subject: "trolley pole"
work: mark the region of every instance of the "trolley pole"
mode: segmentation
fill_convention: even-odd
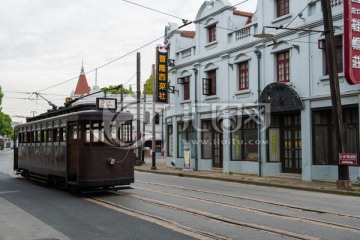
[[[141,136],[140,117],[140,100],[141,96],[140,85],[140,54],[141,53],[137,52],[137,128],[136,126],[137,132],[137,157],[136,159],[138,164],[141,160],[140,161],[141,156],[141,146],[139,145],[141,140]]]
[[[152,93],[153,97],[152,102],[152,165],[151,169],[154,170],[156,170],[156,155],[155,136],[155,103],[156,99],[155,74],[155,64],[153,64],[152,67]]]
[[[337,69],[336,64],[336,58],[334,44],[334,33],[332,11],[329,0],[321,0],[323,12],[325,39],[327,52],[330,84],[331,98],[333,109],[332,108],[336,142],[336,156],[338,159],[339,153],[345,153],[345,130],[343,118],[343,114],[341,102],[339,81]],[[349,170],[347,165],[340,165],[338,160],[338,175],[337,188],[344,189],[351,189],[351,183],[349,180]]]
[[[146,121],[145,117],[146,107],[146,84],[144,84],[144,88],[143,92],[144,96],[143,113],[143,126],[142,137],[143,135],[142,144],[142,153],[141,157],[142,163],[145,163],[144,152],[145,150],[144,151],[145,139],[145,127]]]

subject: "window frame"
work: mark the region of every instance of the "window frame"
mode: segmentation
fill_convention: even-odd
[[[344,71],[344,63],[343,59],[344,55],[343,48],[343,37],[342,35],[338,35],[334,37],[335,58],[337,70],[337,73],[343,73]],[[324,74],[325,76],[329,75],[329,68],[327,58],[327,53],[325,39],[321,39],[320,41],[319,39],[319,49],[320,47],[323,51],[323,62]]]
[[[283,51],[276,53],[276,60],[277,78],[277,82],[283,82],[281,83],[290,82],[290,51],[288,50],[284,50],[286,51]],[[281,58],[282,55],[283,57],[283,59],[279,59]],[[282,79],[279,78],[282,76]]]
[[[208,42],[209,43],[216,42],[217,38],[216,24],[214,24],[210,26],[207,28],[208,40],[207,38]]]
[[[209,92],[208,96],[212,96],[216,95],[217,90],[216,81],[217,81],[216,76],[216,71],[217,73],[216,69],[211,70],[207,71],[206,75],[209,80]]]
[[[245,90],[249,89],[249,61],[245,61],[237,64],[238,68],[238,89],[241,90]],[[241,67],[245,66],[244,67],[244,68]]]
[[[290,1],[288,0],[276,0],[276,17],[278,18],[286,15],[289,14],[289,10],[290,6],[289,8]]]
[[[185,100],[189,100],[190,98],[190,78],[189,76],[185,76],[183,82],[184,80],[183,86],[184,91],[183,95],[184,93],[183,98]]]

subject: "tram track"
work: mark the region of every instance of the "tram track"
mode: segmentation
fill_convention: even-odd
[[[201,193],[218,196],[247,201],[276,206],[293,210],[302,212],[306,212],[319,214],[328,215],[347,218],[353,219],[360,220],[360,216],[356,215],[346,214],[319,210],[307,208],[291,205],[280,203],[263,200],[261,200],[253,198],[244,197],[236,195],[228,194],[221,193],[197,189],[166,184],[161,183],[149,182],[139,180],[135,182],[147,185],[151,185],[169,188],[173,189],[177,189],[187,191]]]
[[[134,187],[137,189],[158,194],[164,194],[175,197],[179,198],[179,197],[200,202],[219,205],[220,206],[232,208],[234,209],[248,211],[260,215],[280,218],[283,219],[303,222],[337,229],[342,230],[355,232],[360,234],[360,229],[357,227],[342,224],[326,221],[305,217],[292,216],[290,215],[277,213],[261,209],[250,207],[248,207],[237,204],[221,202],[198,197],[191,196],[175,193],[171,193],[166,191],[162,191],[146,188]]]
[[[316,240],[320,238],[313,237],[303,234],[292,232],[275,228],[257,224],[244,222],[228,218],[218,215],[194,209],[173,204],[140,196],[135,194],[127,194],[116,192],[111,193],[138,200],[148,204],[156,205],[162,207],[170,209],[177,211],[181,211],[188,214],[199,217],[231,226],[248,228],[254,230],[272,234],[280,237],[284,237],[292,239],[311,240]],[[209,238],[212,239],[224,239],[222,238]],[[160,217],[155,216],[156,219]],[[104,200],[99,199],[103,202]],[[136,210],[130,210],[133,211],[138,211]]]
[[[115,203],[105,200],[98,198],[93,197],[87,198],[85,200],[122,213],[141,219],[151,222],[164,227],[183,234],[199,239],[206,239],[227,240],[231,240],[229,238],[212,233],[192,228],[168,219],[158,216],[141,211],[125,207]]]

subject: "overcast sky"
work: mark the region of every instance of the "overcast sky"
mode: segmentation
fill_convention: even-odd
[[[135,90],[136,77],[133,77],[136,72],[136,52],[141,52],[141,81],[144,82],[150,76],[151,68],[155,58],[154,49],[157,44],[163,43],[163,39],[150,43],[164,35],[164,27],[170,22],[175,22],[180,26],[183,22],[176,18],[145,9],[122,0],[0,0],[0,84],[5,95],[2,103],[3,111],[11,116],[14,121],[26,121],[15,116],[30,116],[32,111],[43,112],[51,107],[40,98],[37,102],[21,98],[29,98],[32,94],[17,93],[13,92],[36,92],[65,81],[70,80],[64,84],[42,91],[44,97],[59,106],[63,105],[65,97],[69,96],[76,86],[82,62],[84,61],[85,72],[91,71],[115,59],[122,58],[98,70],[98,86],[118,85],[129,81]],[[131,2],[139,4],[189,20],[194,20],[203,0],[128,0]],[[257,0],[229,0],[232,5],[245,2],[236,6],[238,10],[255,12]],[[86,75],[90,86],[95,85],[95,73],[91,72]],[[190,26],[187,30],[193,30],[195,26]],[[141,49],[137,49],[149,43],[149,45]]]

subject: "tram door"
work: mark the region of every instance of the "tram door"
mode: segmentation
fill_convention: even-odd
[[[222,142],[221,144],[222,138],[222,134],[217,132],[214,132],[213,145],[213,167],[218,168],[222,168],[223,166],[222,148]]]
[[[283,116],[283,125],[281,131],[282,139],[281,144],[282,152],[281,150],[282,160],[282,172],[289,173],[301,173],[302,167],[302,149],[301,132],[300,119],[300,115],[294,115],[290,116]]]
[[[80,144],[80,130],[77,122],[69,122],[67,127],[68,145],[68,152],[67,165],[68,177],[68,181],[77,181],[78,166],[79,160],[78,161],[79,156]]]

